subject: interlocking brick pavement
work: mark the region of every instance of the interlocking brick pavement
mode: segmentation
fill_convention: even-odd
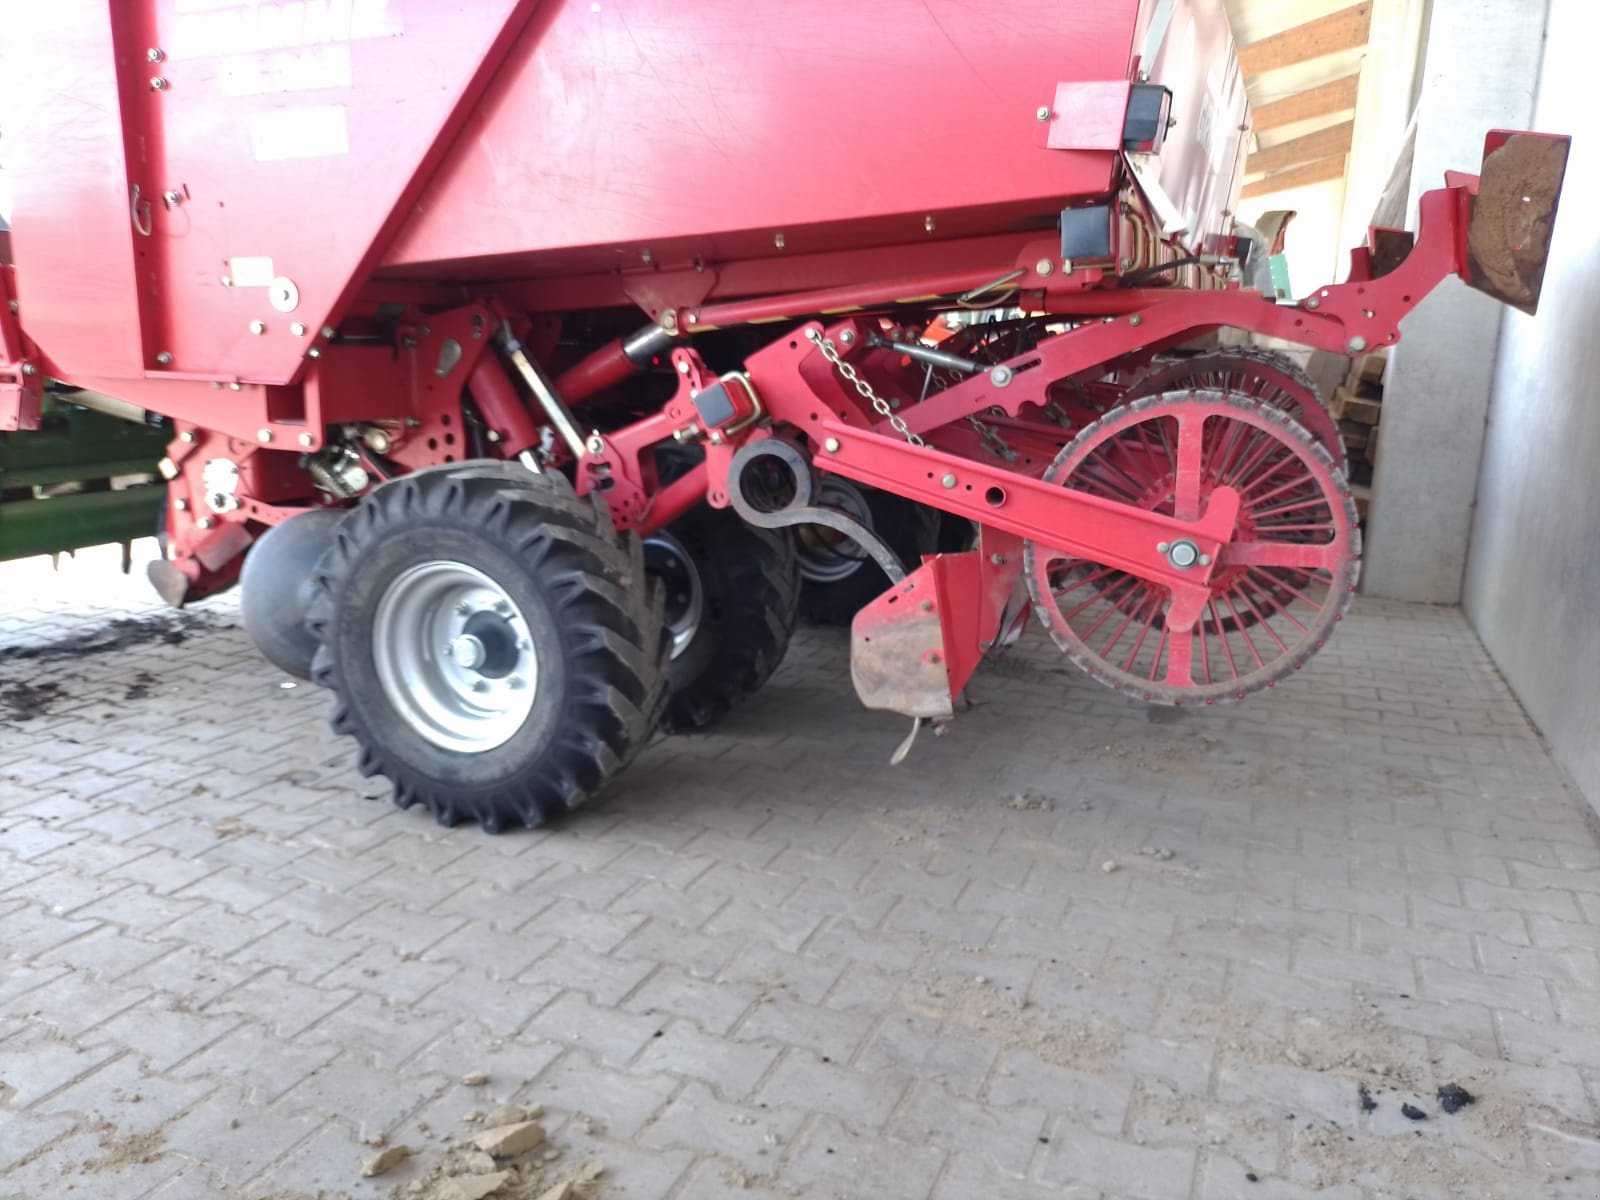
[[[1293,680],[1238,707],[1151,715],[1086,680],[1037,639],[979,670],[971,710],[897,769],[885,764],[904,723],[854,706],[841,633],[804,632],[769,686],[712,735],[658,741],[610,794],[558,828],[494,838],[395,810],[325,727],[326,696],[286,681],[252,652],[228,597],[173,615],[93,551],[53,575],[37,562],[0,567],[0,1200],[73,1194],[107,1200],[374,1198],[415,1177],[465,1114],[503,1102],[538,1103],[566,1160],[602,1162],[606,1197],[1235,1200],[1600,1196],[1600,852],[1575,799],[1457,611],[1360,601],[1327,652]],[[368,1136],[417,1146],[418,1160],[377,1181],[357,1177]],[[1455,1081],[1480,1097],[1456,1116],[1441,1113],[1434,1090]]]

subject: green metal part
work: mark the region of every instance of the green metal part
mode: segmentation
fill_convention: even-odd
[[[156,465],[165,452],[166,434],[149,426],[80,407],[61,397],[47,397],[40,428],[24,432],[0,433],[0,561],[152,536],[165,492]]]

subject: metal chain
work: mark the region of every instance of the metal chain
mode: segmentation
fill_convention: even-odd
[[[875,412],[887,419],[891,427],[913,446],[925,447],[926,443],[919,435],[909,429],[905,422],[884,399],[877,394],[869,383],[860,377],[853,367],[842,359],[832,342],[815,329],[807,329],[806,335],[820,350],[827,361],[831,363],[841,376],[852,385],[860,396],[869,402]]]
[[[982,442],[990,451],[1006,462],[1015,462],[1019,456],[1018,452],[1009,447],[995,426],[986,425],[975,415],[969,415],[967,420],[979,435]]]

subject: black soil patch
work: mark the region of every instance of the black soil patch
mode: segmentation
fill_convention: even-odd
[[[1360,1084],[1358,1093],[1361,1111],[1367,1113],[1375,1111],[1378,1106],[1366,1084]]]
[[[65,694],[60,684],[52,682],[40,684],[18,683],[0,684],[0,720],[21,723],[47,713],[51,704],[63,698]]]
[[[145,671],[138,671],[135,676],[133,681],[126,689],[123,699],[127,701],[136,701],[148,698],[151,686],[157,682],[156,677]]]
[[[19,647],[0,647],[0,670],[17,663],[69,660],[157,643],[172,645],[181,644],[197,633],[233,627],[233,623],[202,611],[181,611],[151,616],[116,618],[83,635],[72,635],[53,642]]]
[[[1443,1111],[1447,1114],[1455,1114],[1463,1108],[1476,1103],[1476,1097],[1465,1089],[1456,1084],[1452,1083],[1443,1086],[1438,1089],[1437,1096]]]

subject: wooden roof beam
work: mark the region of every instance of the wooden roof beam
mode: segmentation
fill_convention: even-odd
[[[1347,158],[1340,155],[1268,176],[1245,186],[1240,194],[1243,199],[1273,195],[1295,188],[1341,179],[1345,174]]]
[[[1269,71],[1367,45],[1369,38],[1371,5],[1363,2],[1238,48],[1237,54],[1242,72],[1248,78]]]
[[[1347,122],[1261,150],[1249,156],[1246,165],[1246,174],[1268,173],[1330,157],[1347,155],[1352,145],[1354,121]]]
[[[1255,107],[1250,114],[1253,130],[1261,132],[1336,113],[1355,109],[1360,75],[1353,74],[1318,87]]]

